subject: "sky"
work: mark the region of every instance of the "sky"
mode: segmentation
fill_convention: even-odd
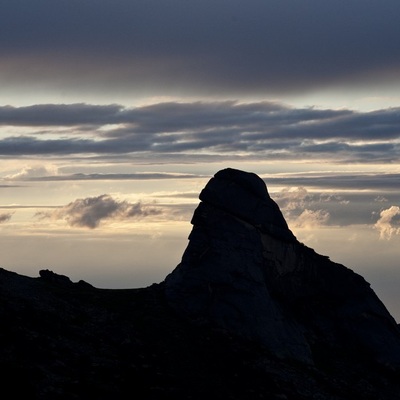
[[[192,227],[190,221],[202,188],[218,170],[229,167],[256,173],[265,180],[270,196],[278,203],[292,231],[301,242],[365,277],[396,320],[400,321],[400,65],[400,2],[396,0],[285,0],[166,0],[1,0],[0,11],[0,267],[30,276],[38,276],[39,269],[46,269],[105,288],[138,288],[162,281],[180,261]]]

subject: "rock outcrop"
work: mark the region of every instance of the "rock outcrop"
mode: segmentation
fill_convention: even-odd
[[[178,266],[165,280],[165,291],[168,302],[179,314],[199,325],[217,327],[235,335],[260,343],[274,355],[284,359],[292,359],[311,365],[320,357],[339,354],[393,366],[400,366],[400,332],[397,324],[366,281],[360,276],[344,266],[333,262],[297,241],[287,224],[277,204],[270,198],[265,183],[255,174],[232,169],[226,169],[216,173],[200,194],[200,203],[192,219],[193,229],[189,237],[189,243]]]
[[[180,400],[213,398],[236,400],[284,399],[291,400],[394,400],[400,398],[400,332],[392,317],[362,277],[299,243],[288,227],[277,205],[269,196],[263,181],[254,174],[228,169],[217,173],[200,194],[201,202],[193,217],[193,230],[181,263],[163,282],[139,289],[98,289],[83,281],[73,282],[65,276],[43,268],[37,278],[23,276],[0,268],[0,368],[3,393],[32,400],[124,400],[138,397],[145,400]]]

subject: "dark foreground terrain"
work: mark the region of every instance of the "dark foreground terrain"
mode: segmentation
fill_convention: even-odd
[[[219,172],[210,181],[200,195],[201,202],[192,219],[193,228],[181,263],[160,283],[145,288],[124,290],[98,289],[85,282],[71,282],[68,277],[43,269],[36,278],[23,276],[0,268],[0,378],[2,399],[23,398],[31,400],[119,399],[164,400],[202,399],[245,400],[261,399],[282,400],[400,400],[400,328],[365,280],[343,265],[337,264],[299,243],[288,227],[278,207],[270,197],[263,181],[254,174],[227,169]]]
[[[2,391],[12,393],[9,398],[44,399],[203,399],[208,398],[231,399],[389,399],[400,399],[399,372],[384,367],[364,363],[361,354],[358,360],[344,354],[325,354],[323,349],[316,356],[317,360],[314,366],[278,359],[257,344],[236,338],[220,329],[195,326],[179,317],[167,304],[163,292],[163,284],[155,285],[143,289],[115,290],[96,289],[83,282],[73,283],[67,279],[49,272],[41,278],[24,277],[2,269],[0,273],[0,302],[1,306],[0,357]]]

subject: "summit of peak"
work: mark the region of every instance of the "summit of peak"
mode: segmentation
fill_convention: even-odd
[[[287,224],[277,204],[270,197],[265,183],[261,178],[254,173],[242,171],[236,169],[229,168],[218,171],[210,180],[200,194],[200,200],[207,204],[222,210],[234,216],[243,220],[264,232],[283,240],[288,241],[294,241],[295,237],[289,229]]]

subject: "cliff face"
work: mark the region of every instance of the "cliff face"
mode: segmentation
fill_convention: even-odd
[[[208,324],[216,326],[236,335],[259,342],[275,355],[311,364],[315,361],[317,349],[323,348],[332,353],[345,352],[392,365],[400,365],[400,333],[394,320],[365,280],[351,270],[320,255],[298,242],[288,227],[276,203],[270,198],[264,182],[254,174],[227,168],[219,172],[212,178],[200,194],[201,201],[192,218],[193,229],[189,237],[189,243],[180,264],[165,280],[167,298],[170,305],[180,314],[199,324]]]

